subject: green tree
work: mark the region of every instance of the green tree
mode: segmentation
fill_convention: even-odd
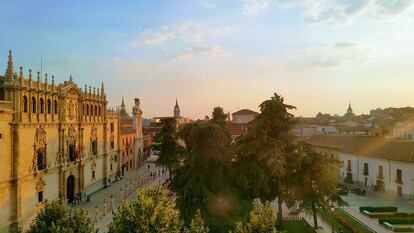
[[[180,219],[179,211],[175,207],[175,202],[174,198],[168,197],[168,191],[159,186],[154,188],[146,190],[142,189],[138,190],[138,196],[136,200],[127,202],[120,207],[115,214],[112,222],[109,227],[109,233],[147,233],[166,232],[177,233],[181,232],[182,226]]]
[[[223,108],[219,107],[215,107],[213,110],[212,115],[212,119],[211,117],[210,122],[215,124],[219,125],[224,128],[228,126],[228,121],[227,123],[228,115],[229,114],[225,114]]]
[[[317,211],[317,207],[326,208],[331,200],[338,202],[341,204],[347,204],[338,199],[338,195],[336,195],[336,189],[339,182],[338,174],[339,168],[339,161],[330,158],[316,151],[309,145],[302,143],[298,147],[302,154],[298,158],[299,164],[299,168],[296,173],[292,177],[292,182],[296,184],[291,194],[296,195],[296,199],[301,201],[300,208],[305,211],[313,215],[314,224],[314,228],[318,229]]]
[[[69,210],[64,202],[60,200],[56,201],[50,202],[45,202],[44,206],[36,217],[31,224],[30,228],[27,233],[91,233],[96,231],[93,224],[86,211],[81,209],[75,209],[72,211]]]
[[[276,217],[273,209],[268,202],[261,206],[257,203],[253,203],[253,208],[246,223],[237,223],[236,226],[235,233],[277,233],[276,226]]]
[[[287,156],[291,151],[291,145],[294,139],[290,132],[295,124],[295,118],[289,111],[295,109],[295,107],[284,103],[284,98],[275,93],[274,96],[260,104],[260,114],[249,124],[247,134],[243,136],[236,141],[235,148],[236,154],[235,165],[237,177],[236,181],[243,193],[243,197],[251,201],[256,198],[260,198],[262,202],[273,201],[276,197],[278,200],[278,221],[281,221],[282,213],[282,206],[285,188],[283,181],[287,174]]]
[[[197,210],[197,211],[193,218],[189,227],[185,229],[184,233],[208,233],[209,231],[209,229],[201,215],[201,211],[199,210]]]
[[[171,184],[171,180],[172,170],[177,167],[178,167],[179,163],[179,156],[182,150],[180,146],[177,141],[177,124],[175,118],[166,118],[162,120],[163,126],[161,130],[157,135],[157,139],[160,143],[159,147],[160,149],[160,154],[156,164],[167,167],[170,175],[169,180]]]
[[[186,125],[180,132],[180,137],[184,140],[187,151],[183,166],[179,167],[175,172],[172,184],[172,190],[177,193],[177,205],[185,222],[189,223],[199,208],[210,229],[214,232],[226,231],[231,226],[233,222],[232,218],[236,215],[236,211],[240,204],[238,201],[238,196],[232,181],[233,174],[231,165],[232,155],[230,148],[231,140],[231,136],[227,130],[223,129],[220,125],[209,122],[204,124],[199,122]]]

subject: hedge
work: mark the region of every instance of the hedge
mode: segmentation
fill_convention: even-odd
[[[414,224],[414,218],[380,218],[382,219],[378,219],[378,221],[381,225],[382,224],[385,222],[387,222],[391,224],[391,225],[402,224]]]
[[[398,207],[392,206],[380,206],[376,207],[370,206],[361,206],[363,207],[359,207],[360,212],[367,211],[371,213],[373,213],[396,212],[398,211]]]
[[[394,227],[393,230],[395,232],[414,232],[414,227]]]
[[[388,213],[370,213],[369,216],[371,218],[414,218],[414,213],[396,212],[390,212]]]

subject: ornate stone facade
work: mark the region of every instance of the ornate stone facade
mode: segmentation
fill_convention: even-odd
[[[61,199],[71,201],[76,198],[86,199],[87,196],[106,186],[110,185],[120,170],[119,147],[119,113],[107,110],[107,102],[103,84],[101,88],[79,88],[71,76],[67,81],[57,85],[52,77],[49,84],[47,73],[42,81],[39,72],[34,80],[30,69],[27,77],[24,77],[22,67],[18,75],[14,71],[12,55],[10,50],[8,66],[4,76],[0,76],[0,152],[2,159],[0,166],[0,232],[7,232],[11,227],[22,226],[26,229],[33,218],[41,207],[44,200],[50,200]]]
[[[120,120],[120,144],[121,166],[121,175],[123,175],[128,171],[137,169],[143,162],[147,158],[147,154],[144,154],[144,140],[142,128],[142,111],[140,108],[140,100],[137,98],[134,99],[134,105],[132,109],[132,117],[130,117],[126,111],[123,97],[121,107],[119,110]]]

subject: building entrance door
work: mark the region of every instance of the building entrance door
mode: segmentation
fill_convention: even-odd
[[[67,179],[67,198],[69,202],[73,202],[75,194],[75,177],[72,175],[70,175]]]

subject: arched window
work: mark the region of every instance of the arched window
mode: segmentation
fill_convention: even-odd
[[[47,114],[51,114],[51,103],[50,99],[47,99]]]
[[[98,115],[101,116],[101,107],[99,105],[98,110]]]
[[[68,147],[69,158],[70,162],[72,162],[76,160],[77,158],[75,144],[74,142],[73,142],[69,144]]]
[[[94,115],[97,116],[98,115],[97,112],[97,106],[94,106]]]
[[[89,105],[87,103],[86,108],[86,115],[89,115]]]
[[[28,100],[26,96],[23,96],[23,103],[22,104],[23,112],[27,113],[28,111]]]
[[[54,100],[54,114],[58,114],[58,105],[57,100]]]
[[[46,152],[44,148],[42,148],[37,151],[37,170],[42,170],[46,169]]]
[[[32,97],[32,113],[36,113],[36,109],[37,105],[36,102],[36,98],[34,97]]]
[[[44,102],[43,98],[40,98],[40,113],[44,113]]]
[[[92,153],[93,155],[97,155],[98,154],[98,150],[97,139],[93,139],[95,140],[92,140],[92,146],[91,144],[92,148]]]

